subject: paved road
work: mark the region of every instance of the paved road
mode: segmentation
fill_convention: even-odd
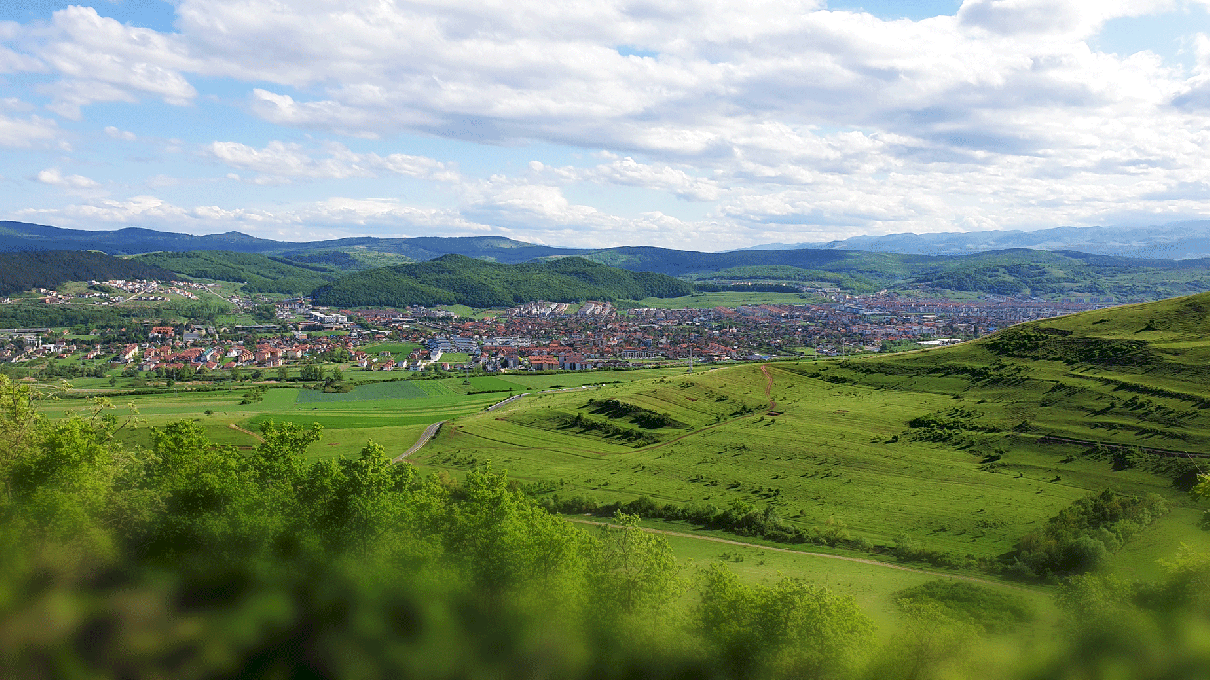
[[[426,444],[437,433],[440,428],[446,421],[443,420],[428,426],[423,432],[420,437],[414,445],[398,457],[394,458],[392,462],[399,462],[416,452]]]
[[[497,409],[522,398],[528,395],[530,393],[521,393],[514,396],[510,397],[490,406],[485,410],[492,411]]]

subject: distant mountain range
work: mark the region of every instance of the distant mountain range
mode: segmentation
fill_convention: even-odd
[[[854,250],[906,254],[935,255],[956,255],[1019,248],[1054,251],[1075,251],[1084,253],[1146,259],[1190,259],[1210,256],[1210,221],[1191,221],[1144,227],[1063,227],[1031,231],[989,231],[919,234],[907,233],[878,236],[856,236],[848,239],[826,242],[809,242],[793,244],[774,243],[755,246],[741,250]]]
[[[884,236],[774,249],[704,252],[637,246],[587,250],[536,245],[500,237],[351,238],[299,243],[256,238],[238,232],[199,236],[132,228],[110,231],[85,231],[0,221],[0,253],[95,250],[191,277],[243,282],[247,292],[318,293],[333,301],[366,297],[359,287],[383,293],[367,304],[387,304],[379,299],[416,300],[470,299],[468,290],[495,291],[487,296],[503,304],[514,301],[513,293],[539,294],[510,273],[458,259],[435,268],[405,266],[453,255],[507,265],[579,258],[623,270],[674,276],[710,291],[734,285],[837,288],[849,292],[944,290],[1018,296],[1110,296],[1119,300],[1149,300],[1210,290],[1210,257],[1192,258],[1210,239],[1210,222],[1183,223],[1144,230],[1100,228],[1056,229],[1046,231]],[[581,295],[615,300],[632,294],[683,294],[663,281],[645,291],[656,279],[633,280],[616,272],[606,288],[585,288],[600,272],[566,262],[567,269],[522,268],[525,275],[550,284],[543,289],[562,300]],[[1031,246],[985,250],[1015,242],[1022,238]],[[1082,249],[1057,250],[1065,242],[1080,242]],[[49,262],[62,263],[64,272],[71,269],[60,255]],[[1164,251],[1170,257],[1143,257]],[[1088,253],[1117,249],[1119,254]],[[16,275],[18,290],[27,281]],[[574,273],[581,284],[563,277]],[[11,277],[0,271],[0,283]]]
[[[131,227],[110,231],[75,230],[20,222],[0,221],[0,252],[54,250],[97,250],[113,255],[130,255],[160,251],[181,252],[212,250],[285,256],[297,260],[318,252],[346,252],[356,257],[359,252],[395,255],[406,261],[425,261],[450,253],[508,263],[516,263],[553,255],[573,255],[591,252],[583,249],[558,248],[532,244],[501,237],[438,237],[392,238],[360,237],[308,242],[289,242],[263,239],[236,232],[199,236]]]

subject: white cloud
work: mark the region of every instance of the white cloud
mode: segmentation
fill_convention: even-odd
[[[52,120],[33,115],[25,119],[8,117],[0,113],[0,147],[26,148],[54,140],[58,135],[58,129],[56,123]]]
[[[1180,8],[1175,0],[966,0],[955,16],[889,21],[858,11],[824,11],[820,2],[691,0],[674,4],[626,0],[575,0],[565,3],[400,2],[338,3],[325,0],[177,0],[176,33],[125,26],[82,6],[59,10],[46,25],[0,23],[0,70],[44,70],[54,75],[38,86],[55,114],[78,119],[90,103],[158,99],[178,106],[195,100],[198,77],[243,83],[242,109],[270,124],[312,131],[320,141],[251,143],[236,130],[205,147],[204,156],[271,195],[273,185],[395,176],[447,183],[453,204],[426,223],[435,229],[490,224],[543,239],[599,239],[638,234],[643,242],[672,238],[673,231],[752,238],[775,231],[829,235],[860,231],[965,229],[1083,223],[1116,214],[1210,214],[1207,111],[1210,107],[1210,37],[1195,37],[1196,67],[1188,70],[1153,53],[1103,54],[1089,46],[1107,21]],[[518,177],[482,177],[500,169],[478,164],[473,178],[426,145],[425,154],[356,151],[322,140],[332,134],[381,139],[391,146],[401,133],[501,146],[569,146],[598,151],[585,168],[545,157]],[[655,213],[644,221],[610,215],[603,208],[567,200],[576,183],[642,187],[700,204],[685,208],[710,217],[693,222]],[[422,220],[423,210],[380,200],[274,212],[342,223]],[[53,120],[0,116],[0,146],[32,146],[58,137]],[[221,218],[238,224],[278,220],[251,210]],[[111,126],[105,133],[119,140],[134,135]],[[185,210],[183,220],[220,220]],[[623,55],[621,46],[649,56]]]
[[[714,181],[693,176],[682,170],[666,166],[655,166],[639,163],[629,156],[606,164],[599,165],[584,174],[586,178],[594,181],[656,189],[666,191],[686,200],[709,201],[716,200],[720,194],[720,187]]]
[[[133,132],[121,130],[114,126],[108,126],[104,128],[104,132],[111,138],[123,141],[134,141],[138,138]]]
[[[1107,20],[1122,17],[1141,16],[1172,8],[1175,3],[1170,0],[964,0],[957,16],[962,24],[1005,35],[1058,34],[1079,38],[1095,35]]]
[[[79,175],[63,175],[58,168],[50,168],[39,172],[35,177],[36,181],[49,185],[75,189],[87,189],[99,186],[97,182],[89,178]]]
[[[29,71],[48,70],[57,73],[61,79],[38,88],[53,98],[50,109],[65,117],[79,119],[81,106],[100,101],[134,102],[142,95],[151,95],[176,106],[190,103],[197,93],[184,74],[188,72],[200,73],[205,70],[203,61],[192,58],[178,36],[162,34],[150,29],[127,26],[113,19],[99,16],[91,7],[70,6],[54,13],[49,25],[33,24],[18,37],[24,38],[25,54],[12,53],[7,57],[0,53],[0,72],[7,63],[10,68]]]
[[[258,149],[236,142],[213,142],[207,150],[216,158],[233,167],[259,172],[265,178],[288,178],[293,177],[342,179],[357,176],[370,176],[371,172],[356,165],[332,159],[315,160],[302,151],[302,147],[297,144],[274,141],[263,149]]]
[[[257,181],[264,183],[283,182],[291,178],[328,179],[342,179],[354,177],[372,177],[384,173],[442,181],[458,181],[458,172],[449,165],[426,157],[403,154],[379,155],[375,153],[357,154],[341,144],[331,142],[326,148],[327,158],[313,158],[300,144],[272,141],[264,149],[258,149],[236,142],[214,142],[206,149],[209,154],[230,166],[262,173]]]

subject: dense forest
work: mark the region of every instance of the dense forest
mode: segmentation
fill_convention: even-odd
[[[0,253],[0,295],[8,295],[37,288],[53,289],[65,282],[76,281],[123,279],[142,279],[168,281],[176,277],[172,272],[153,263],[135,262],[92,251],[38,251],[22,253]]]
[[[278,293],[301,296],[337,277],[330,268],[261,255],[226,251],[191,251],[187,252],[159,252],[137,256],[132,260],[163,268],[191,278],[209,279],[244,283],[243,290],[249,293]]]
[[[474,307],[508,306],[535,300],[566,302],[589,300],[641,299],[648,297],[673,297],[690,294],[693,289],[690,284],[667,276],[645,272],[632,272],[591,262],[580,258],[567,258],[513,265],[498,264],[457,255],[447,255],[435,260],[363,271],[348,275],[314,290],[313,297],[316,304],[348,306],[464,304]]]

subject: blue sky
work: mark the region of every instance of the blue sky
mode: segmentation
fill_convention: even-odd
[[[655,245],[716,251],[770,242],[822,241],[862,234],[1158,224],[1210,215],[1210,0],[925,0],[892,2],[573,0],[562,3],[461,1],[351,3],[326,0],[100,0],[91,4],[29,0],[0,4],[0,218],[95,230],[134,226],[201,234],[234,230],[274,239],[307,240],[347,236],[496,235],[567,246]]]

